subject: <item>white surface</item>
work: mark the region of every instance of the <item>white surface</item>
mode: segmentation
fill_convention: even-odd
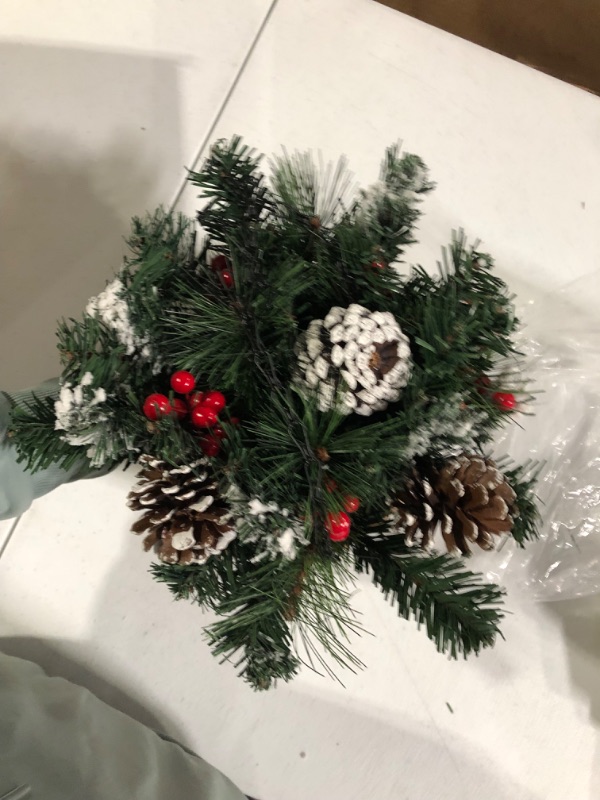
[[[120,263],[131,216],[171,201],[217,114],[270,7],[271,0],[127,0],[107,0],[93,4],[70,0],[24,0],[2,4],[0,32],[0,265],[2,280],[0,300],[0,387],[22,389],[58,372],[55,344],[56,318],[78,315],[90,295],[97,293]]]
[[[377,636],[357,639],[356,652],[369,665],[365,673],[345,675],[346,689],[309,673],[269,694],[256,695],[234,677],[233,667],[216,663],[200,636],[201,612],[187,604],[173,605],[167,590],[151,581],[139,540],[126,532],[132,518],[123,501],[132,475],[120,474],[62,489],[37,503],[21,521],[0,562],[0,629],[5,647],[82,682],[143,720],[155,720],[229,774],[244,790],[263,800],[364,800],[481,800],[596,800],[600,795],[600,603],[596,600],[532,606],[511,586],[504,641],[478,659],[454,663],[439,656],[423,634],[398,616],[369,585],[355,598],[367,628]],[[362,183],[374,179],[383,147],[399,136],[428,162],[440,187],[425,205],[420,244],[409,257],[431,263],[455,226],[483,239],[513,283],[539,294],[598,268],[600,188],[600,99],[366,0],[316,0],[280,0],[215,132],[215,137],[241,132],[249,143],[268,152],[280,145],[319,148],[329,157],[345,151]],[[191,99],[185,99],[181,116],[195,113]],[[597,304],[599,298],[581,296],[581,304]]]

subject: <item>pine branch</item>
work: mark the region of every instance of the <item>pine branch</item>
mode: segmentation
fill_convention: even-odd
[[[284,156],[273,159],[272,168],[272,184],[281,213],[293,223],[307,225],[318,231],[324,226],[330,226],[347,214],[350,195],[353,189],[353,177],[348,169],[347,158],[341,157],[336,164],[329,163],[325,166],[321,158],[318,167],[310,152],[290,154],[284,150]]]
[[[455,659],[461,652],[465,657],[493,645],[503,615],[500,606],[503,590],[496,585],[482,582],[481,577],[465,569],[463,562],[448,555],[428,555],[416,554],[405,547],[401,536],[389,537],[377,542],[364,535],[355,543],[355,564],[358,571],[371,575],[373,582],[381,588],[385,596],[398,606],[399,614],[407,619],[414,618],[418,625],[424,625],[428,636],[440,652],[447,652]]]
[[[216,611],[223,618],[209,627],[206,633],[216,655],[233,661],[250,684],[257,689],[269,688],[277,679],[289,680],[303,662],[312,669],[334,675],[330,661],[351,669],[363,666],[346,644],[350,634],[363,631],[349,606],[351,578],[343,562],[320,557],[311,549],[305,551],[302,557],[292,562],[279,561],[256,565],[252,561],[249,549],[237,542],[217,558],[212,558],[202,566],[153,565],[152,570],[155,579],[166,583],[177,599],[193,600],[203,607]]]
[[[39,397],[32,393],[31,398],[12,409],[9,435],[16,445],[19,461],[26,463],[28,469],[33,472],[55,465],[67,470],[79,462],[86,463],[86,447],[74,446],[62,440],[57,434],[55,427],[56,418],[54,408],[55,397],[49,396]]]
[[[255,689],[267,689],[278,679],[289,680],[298,670],[299,662],[293,653],[293,639],[287,622],[285,600],[290,594],[302,566],[295,562],[285,562],[277,561],[252,568],[251,563],[242,568],[242,573],[235,575],[229,594],[221,598],[217,611],[224,618],[206,629],[206,634],[215,655],[227,660],[234,659],[235,667],[241,667],[240,673]]]
[[[437,402],[458,397],[479,417],[477,425],[479,442],[486,443],[496,428],[505,425],[511,417],[492,400],[495,391],[517,391],[520,401],[526,401],[529,395],[521,374],[521,358],[511,337],[518,325],[506,285],[493,272],[493,262],[490,257],[467,244],[463,233],[459,231],[443,254],[439,277],[432,277],[419,267],[414,269],[397,298],[397,307],[394,313],[402,319],[403,330],[410,335],[415,367],[405,395],[408,406],[419,393],[425,398],[435,398]],[[489,382],[486,391],[482,391],[481,378]]]
[[[298,649],[303,656],[304,663],[316,672],[323,671],[331,677],[338,679],[329,661],[332,660],[338,665],[354,672],[365,665],[349,649],[350,636],[365,632],[350,605],[350,590],[354,582],[343,561],[329,557],[322,558],[312,552],[307,555],[301,581],[297,581],[290,598],[294,612],[292,616]]]
[[[395,261],[400,250],[400,241],[396,242],[392,247],[393,253],[386,251],[382,244],[380,231],[376,228],[367,228],[350,218],[342,221],[335,229],[335,244],[339,251],[333,253],[338,268],[332,278],[333,284],[343,301],[337,303],[344,306],[357,301],[369,308],[376,308],[383,311],[395,311],[398,300],[396,295],[402,288],[403,280],[398,271],[389,265]],[[401,240],[405,243],[405,237],[402,233]],[[340,281],[340,272],[344,279]]]
[[[151,565],[150,570],[155,579],[166,584],[176,600],[187,600],[195,602],[202,608],[213,610],[217,609],[223,598],[228,596],[235,581],[236,564],[235,547],[231,551],[218,558],[211,558],[202,566],[195,565],[185,566],[158,563]]]
[[[382,163],[380,174],[381,181],[388,187],[396,192],[413,192],[418,195],[425,194],[433,190],[437,184],[430,180],[428,170],[424,162],[419,156],[409,153],[401,154],[401,143],[397,142],[387,148]]]
[[[131,234],[127,241],[132,254],[126,261],[124,270],[135,289],[143,284],[154,285],[164,281],[170,272],[176,269],[176,264],[189,262],[193,256],[193,248],[195,240],[194,229],[194,222],[181,213],[171,214],[162,207],[142,217],[134,217],[131,224]],[[154,259],[158,253],[163,255],[168,264],[158,262]],[[140,264],[144,264],[144,270],[136,270]]]
[[[86,372],[91,372],[97,385],[103,386],[110,385],[131,376],[134,366],[131,359],[127,358],[125,348],[117,339],[114,333],[95,317],[85,314],[82,321],[72,319],[60,321],[57,333],[58,347],[63,365],[62,382],[79,383]]]
[[[512,537],[520,547],[525,547],[526,542],[536,540],[539,536],[540,515],[537,504],[538,500],[535,491],[540,466],[527,461],[525,464],[509,468],[500,464],[498,465],[503,472],[505,479],[516,493],[516,506],[519,514],[515,517],[511,533]]]
[[[272,204],[271,198],[263,176],[258,167],[261,156],[242,143],[241,137],[235,136],[228,142],[222,140],[215,143],[200,172],[190,172],[189,182],[201,188],[200,197],[208,201],[206,205],[198,214],[198,219],[216,245],[227,243],[229,231],[237,225],[248,226],[256,223]]]
[[[161,336],[165,353],[170,362],[194,373],[204,375],[209,386],[218,386],[223,392],[234,391],[244,394],[252,388],[251,377],[253,370],[252,352],[246,336],[243,323],[233,307],[218,302],[200,291],[191,282],[179,284],[179,307],[166,313],[161,321]]]
[[[367,235],[377,240],[379,257],[389,264],[396,262],[407,245],[415,241],[413,233],[416,222],[420,215],[419,204],[423,196],[434,188],[435,184],[429,180],[428,171],[424,163],[418,156],[411,154],[401,155],[399,143],[387,148],[382,164],[379,184],[374,185],[363,191],[353,210],[353,217]]]
[[[300,562],[280,561],[257,565],[252,562],[252,550],[236,541],[217,558],[211,558],[203,565],[184,566],[153,565],[152,571],[155,578],[166,583],[177,599],[188,599],[217,612],[223,618],[205,629],[205,634],[215,654],[225,660],[231,660],[254,689],[269,689],[278,679],[289,681],[296,673],[301,663],[294,653],[293,639],[286,615],[286,601],[302,567]]]

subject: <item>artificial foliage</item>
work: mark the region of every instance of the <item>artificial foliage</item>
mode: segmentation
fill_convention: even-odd
[[[532,479],[525,467],[492,463],[494,431],[510,422],[529,398],[512,336],[517,325],[507,287],[494,272],[493,259],[456,233],[435,270],[403,265],[404,249],[413,241],[423,198],[435,187],[422,160],[393,146],[386,150],[378,182],[353,194],[346,164],[320,170],[306,154],[275,158],[268,178],[261,169],[261,158],[237,137],[215,143],[201,169],[188,177],[201,196],[197,221],[161,210],[133,222],[129,256],[113,281],[89,302],[81,319],[62,322],[57,333],[63,368],[59,398],[37,398],[13,411],[12,436],[30,469],[87,460],[93,470],[142,461],[141,477],[128,502],[140,515],[133,528],[159,556],[151,572],[175,594],[220,616],[205,632],[216,656],[233,660],[246,680],[258,690],[293,677],[303,664],[336,675],[336,665],[358,668],[351,637],[362,630],[351,609],[355,573],[366,573],[405,618],[416,620],[441,652],[466,656],[494,643],[502,617],[502,590],[471,571],[463,555],[475,544],[489,549],[504,533],[522,544],[535,536],[537,516]]]

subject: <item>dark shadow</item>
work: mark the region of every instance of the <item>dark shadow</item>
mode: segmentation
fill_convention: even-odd
[[[366,763],[348,763],[346,754],[335,739],[336,720],[344,719],[343,740],[354,739],[364,742],[385,741],[387,746],[378,753],[376,788],[377,800],[397,800],[401,798],[428,797],[446,800],[478,800],[483,796],[493,796],[495,800],[543,800],[512,781],[505,771],[496,772],[484,755],[475,752],[472,744],[453,733],[450,746],[433,728],[426,737],[404,727],[399,721],[391,722],[363,707],[350,712],[346,703],[323,691],[309,691],[298,683],[261,696],[252,693],[239,681],[238,713],[247,719],[238,724],[207,729],[207,722],[215,723],[215,714],[199,715],[195,735],[220,737],[227,752],[235,751],[252,776],[250,789],[253,797],[273,800],[281,795],[280,772],[269,768],[268,758],[288,762],[288,778],[302,790],[302,796],[319,798],[324,766],[321,748],[315,745],[321,736],[329,759],[334,752],[330,765],[332,771],[354,772],[355,780],[344,779],[347,800],[363,800],[373,765]],[[152,708],[147,697],[136,697],[124,692],[114,683],[94,672],[73,654],[79,649],[89,651],[90,643],[42,640],[29,637],[0,638],[0,650],[8,655],[29,660],[40,665],[49,676],[64,678],[93,692],[99,699],[159,733],[165,733],[185,745],[172,720],[166,720],[162,709]],[[307,744],[304,749],[290,754],[286,731],[302,725]],[[262,753],[251,733],[259,723],[268,728],[269,750]],[[231,685],[230,669],[221,667],[223,685]],[[306,724],[306,704],[311,708],[310,730]],[[239,784],[239,777],[228,772],[229,777]],[[212,689],[218,692],[219,682],[212,681]],[[248,769],[248,761],[253,761],[253,768]]]
[[[478,800],[482,797],[492,797],[496,800],[544,800],[513,781],[501,764],[493,765],[468,742],[455,732],[444,741],[434,726],[424,726],[421,734],[405,727],[399,719],[391,720],[379,711],[359,706],[351,711],[345,698],[297,683],[266,694],[254,694],[240,682],[232,686],[230,669],[221,667],[222,688],[229,685],[237,696],[237,720],[235,725],[215,725],[218,717],[212,713],[199,715],[195,734],[219,738],[230,761],[233,752],[243,764],[247,786],[241,786],[261,800],[277,800],[281,795],[281,771],[270,768],[269,763],[286,762],[286,780],[300,789],[296,796],[322,798],[323,778],[329,770],[340,774],[346,800],[364,800],[368,795],[382,800],[399,800],[428,797],[436,800]],[[40,665],[48,675],[62,677],[91,691],[101,700],[147,726],[181,741],[171,719],[166,721],[162,710],[150,708],[147,698],[133,697],[79,661],[76,655],[78,649],[89,651],[90,641],[77,644],[58,640],[49,641],[26,637],[0,638],[0,650],[8,655],[29,660]],[[341,742],[357,741],[352,752],[360,752],[359,742],[364,742],[369,761],[349,762]],[[288,731],[301,729],[307,744],[300,750],[291,752]],[[376,764],[371,763],[374,753],[369,744],[375,741],[386,744],[378,753]],[[252,735],[259,724],[267,728],[267,735]],[[221,682],[211,681],[211,694],[218,692]],[[239,776],[229,773],[229,777],[240,785]],[[310,726],[307,726],[307,706],[310,710]],[[343,733],[339,728],[339,720],[343,720]],[[371,781],[374,795],[369,795]],[[206,707],[212,702],[207,696]]]
[[[548,610],[561,624],[565,641],[565,649],[571,681],[576,695],[583,696],[588,704],[590,718],[596,727],[600,726],[600,594],[576,599],[553,602],[545,604]],[[600,797],[600,769],[596,768],[591,773],[589,792],[590,799]],[[594,764],[600,764],[600,740],[596,741]]]
[[[600,595],[548,603],[546,609],[559,620],[562,627],[566,645],[565,649],[567,656],[572,682],[576,692],[584,695],[589,702],[589,714],[595,725],[600,726]]]
[[[90,296],[98,293],[121,262],[131,217],[169,202],[184,175],[180,138],[177,62],[135,54],[21,45],[0,44],[0,286],[0,385],[7,390],[28,387],[58,372],[58,360],[55,344],[56,319],[80,315]]]

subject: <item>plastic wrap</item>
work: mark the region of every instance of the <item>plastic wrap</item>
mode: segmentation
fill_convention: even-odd
[[[526,355],[526,376],[537,393],[535,402],[517,418],[518,425],[510,426],[498,444],[496,455],[510,452],[515,462],[536,461],[539,470],[537,491],[542,519],[539,540],[521,549],[511,540],[504,541],[488,563],[478,560],[490,579],[503,583],[519,584],[538,600],[567,599],[600,592],[600,326],[594,307],[600,295],[600,274],[593,273],[549,297],[532,299],[518,314],[525,324],[521,336],[521,349]]]

